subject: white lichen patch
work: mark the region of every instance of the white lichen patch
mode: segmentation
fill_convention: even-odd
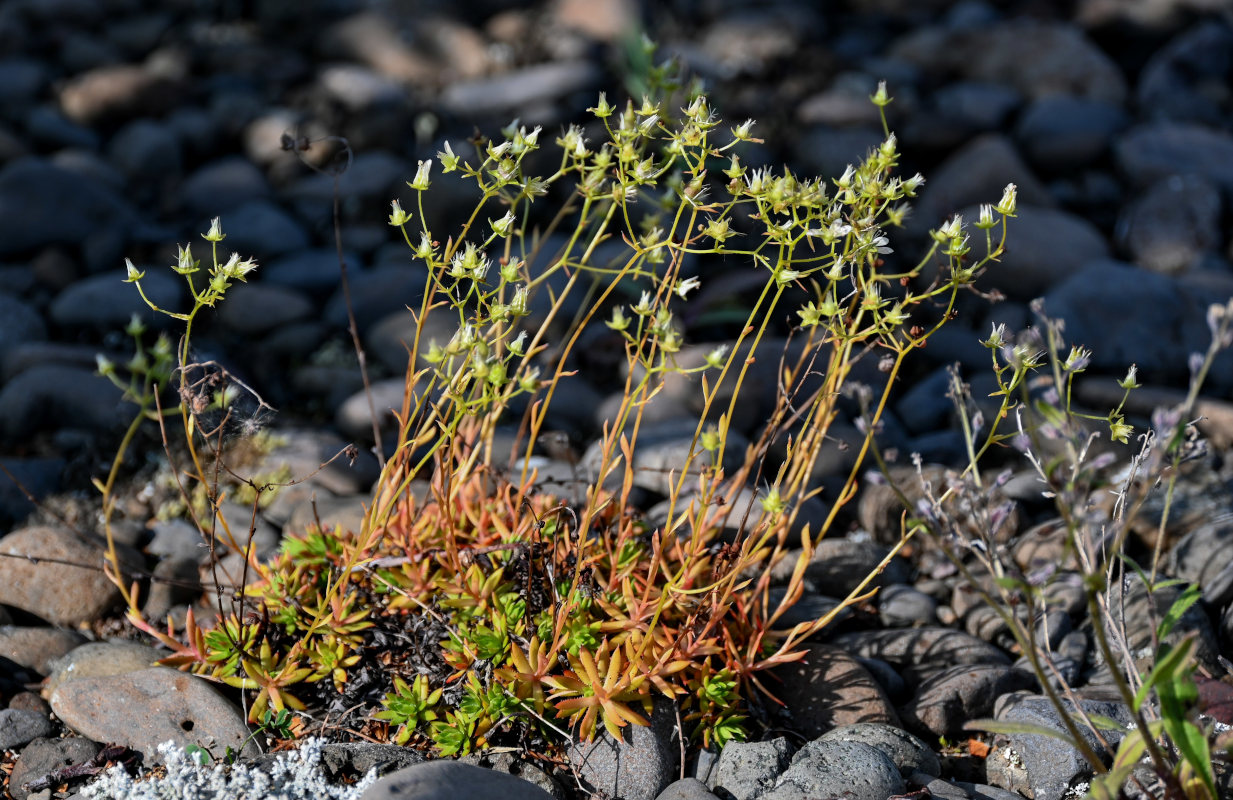
[[[354,785],[344,786],[331,783],[320,767],[323,739],[307,739],[298,750],[280,755],[268,770],[218,763],[204,766],[171,742],[160,745],[158,750],[166,768],[166,777],[155,778],[148,775],[130,776],[122,766],[113,767],[81,791],[82,796],[91,800],[357,800],[362,792],[376,780],[375,769]]]

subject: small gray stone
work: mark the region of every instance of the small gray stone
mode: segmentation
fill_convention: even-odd
[[[922,683],[913,699],[900,710],[906,728],[923,737],[954,737],[963,733],[963,725],[970,720],[989,716],[996,699],[1006,693],[1035,686],[1035,678],[1030,674],[1004,665],[985,664],[981,665],[961,665],[939,672]]]
[[[1051,171],[1061,171],[1083,167],[1103,155],[1117,133],[1127,125],[1128,117],[1119,106],[1111,103],[1063,94],[1040,97],[1024,110],[1015,129],[1016,139],[1027,158],[1038,167]]]
[[[929,628],[852,632],[835,637],[832,644],[864,658],[876,658],[895,664],[910,666],[948,667],[963,664],[996,664],[1009,665],[1011,660],[1003,651],[967,633],[947,628]]]
[[[1141,125],[1130,130],[1119,138],[1115,146],[1115,154],[1120,167],[1135,186],[1144,187],[1170,175],[1181,174],[1201,175],[1227,191],[1233,188],[1233,138],[1226,132],[1192,124],[1164,121]]]
[[[88,678],[64,683],[51,693],[49,700],[56,715],[70,728],[91,739],[122,744],[143,753],[148,762],[158,760],[157,745],[170,740],[182,747],[195,743],[221,753],[227,746],[239,750],[243,756],[257,755],[260,751],[257,741],[249,738],[250,733],[241,710],[220,694],[204,679],[172,669],[157,667],[113,676]]]
[[[872,573],[889,553],[889,548],[870,542],[859,542],[848,539],[827,537],[817,543],[805,575],[822,594],[843,599]],[[910,568],[905,561],[899,558],[892,558],[880,575],[875,576],[866,588],[908,583],[910,579]]]
[[[807,652],[804,658],[776,667],[772,673],[777,680],[772,689],[777,698],[785,704],[784,712],[791,726],[808,737],[817,737],[836,726],[861,722],[899,723],[893,707],[882,688],[858,662],[844,651],[828,645],[807,643],[801,649]]]
[[[40,430],[71,428],[101,433],[111,430],[121,423],[121,391],[108,380],[93,371],[67,366],[47,365],[32,367],[7,381],[0,391],[0,440],[13,441],[24,439]]]
[[[530,783],[506,773],[448,760],[436,760],[413,765],[387,775],[368,787],[360,796],[360,800],[458,800],[462,798],[501,798],[505,800],[552,800],[552,795]]]
[[[669,784],[654,800],[719,800],[716,796],[707,789],[706,784],[695,778],[687,777]]]
[[[151,668],[156,660],[167,654],[152,647],[134,642],[115,641],[111,642],[95,642],[84,644],[55,660],[45,685],[45,691],[50,692],[66,682],[85,678],[102,677]]]
[[[910,733],[894,726],[877,723],[859,723],[837,727],[820,737],[819,741],[852,741],[865,743],[882,751],[893,761],[905,778],[916,772],[936,777],[941,774],[941,766],[938,757],[926,743]]]
[[[90,761],[101,749],[101,744],[79,737],[63,738],[38,738],[32,741],[22,750],[10,776],[8,790],[16,800],[26,800],[30,794],[23,786],[56,770]]]
[[[74,532],[59,527],[40,526],[21,529],[0,540],[0,552],[12,557],[0,558],[0,602],[28,611],[53,624],[70,626],[98,620],[120,600],[119,591],[102,572],[104,548],[99,542],[85,539]],[[141,563],[135,556],[120,556],[125,563]]]
[[[563,61],[530,66],[493,77],[451,83],[440,96],[444,108],[460,117],[467,118],[504,113],[540,103],[557,102],[564,96],[594,87],[600,76],[597,64],[589,61]]]
[[[314,295],[322,295],[335,289],[341,280],[338,253],[332,248],[309,248],[281,256],[260,269],[260,279],[265,282],[287,286]],[[362,263],[356,254],[344,252],[350,275],[355,277]]]
[[[1010,734],[1005,737],[1006,743],[990,754],[986,762],[991,783],[1005,789],[1040,798],[1062,797],[1068,790],[1091,777],[1092,769],[1076,747],[1053,737],[1031,734]],[[1051,702],[1046,697],[1015,693],[999,699],[995,713],[996,720],[1037,725],[1064,732],[1065,728]],[[1119,722],[1124,730],[1132,723],[1133,715],[1121,704],[1081,699],[1080,704],[1087,713],[1104,716]],[[1122,737],[1122,731],[1106,730],[1101,733],[1115,752]],[[1089,745],[1099,751],[1094,735],[1079,721],[1077,727]],[[1073,709],[1067,700],[1066,707]]]
[[[567,757],[581,779],[595,790],[628,800],[653,800],[672,780],[677,767],[678,748],[674,738],[675,712],[669,703],[658,701],[647,726],[630,724],[621,729],[623,739],[616,741],[602,725],[598,726],[594,739],[588,742],[572,741],[567,748]]]
[[[260,280],[266,261],[288,253],[304,249],[310,246],[309,236],[299,221],[272,201],[267,199],[257,199],[246,202],[226,212],[222,221],[225,234],[224,247],[246,258],[256,258],[260,265],[255,275]],[[207,220],[198,226],[203,233],[210,226]],[[227,303],[231,302],[230,292]]]
[[[114,135],[108,145],[108,159],[132,182],[149,182],[161,185],[178,178],[182,167],[182,156],[178,137],[166,124],[146,119],[139,119],[128,124]]]
[[[0,627],[0,656],[21,667],[33,670],[44,675],[50,672],[52,663],[86,641],[83,637],[74,631],[62,629],[42,627],[24,627],[5,624]]]
[[[122,269],[93,276],[73,283],[58,294],[50,306],[50,316],[58,326],[112,330],[122,329],[134,315],[149,327],[160,330],[169,326],[169,318],[151,309],[135,286],[125,282],[127,272]],[[178,312],[183,310],[183,280],[165,268],[138,266],[145,274],[141,281],[141,288],[149,300],[167,311]]]
[[[275,284],[255,282],[234,284],[228,291],[224,302],[220,304],[217,312],[220,323],[235,332],[244,335],[258,335],[308,317],[314,312],[314,304],[306,294],[294,288]]]
[[[185,179],[178,194],[182,199],[185,209],[189,214],[198,219],[216,216],[222,216],[222,230],[226,232],[226,214],[248,202],[269,197],[270,187],[262,172],[248,160],[238,156],[228,156],[201,166]]]
[[[759,800],[814,800],[818,798],[843,797],[852,800],[886,800],[889,796],[903,793],[905,787],[901,776],[893,761],[882,751],[867,744],[851,741],[827,741],[818,739],[807,743],[795,756],[790,767],[779,777],[773,789],[761,795]]]
[[[123,197],[99,181],[89,180],[40,158],[18,158],[0,168],[0,258],[32,251],[52,244],[79,244],[95,231],[107,229],[124,235],[134,223],[135,212]]]
[[[1219,249],[1222,233],[1220,220],[1222,207],[1220,190],[1201,175],[1174,175],[1156,182],[1124,209],[1118,224],[1117,235],[1119,243],[1134,263],[1154,272],[1168,274],[1185,271],[1197,264],[1202,256]]]
[[[879,619],[885,627],[909,627],[919,625],[937,625],[937,601],[928,595],[912,587],[900,584],[883,587],[877,598]]]
[[[0,711],[0,750],[11,750],[26,744],[36,738],[49,736],[56,730],[47,716],[26,710],[7,708]]]
[[[791,763],[792,747],[784,737],[778,737],[769,741],[751,742],[731,742],[724,747],[706,785],[730,800],[753,800],[774,786],[777,778]]]

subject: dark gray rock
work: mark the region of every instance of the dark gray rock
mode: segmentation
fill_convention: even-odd
[[[56,729],[46,715],[19,709],[7,708],[0,711],[0,749],[13,750],[39,737],[50,736]]]
[[[719,800],[714,794],[707,790],[706,784],[695,778],[687,777],[669,784],[654,800]]]
[[[246,258],[255,258],[261,263],[285,254],[305,249],[310,245],[310,239],[300,222],[272,201],[265,199],[258,199],[245,202],[226,213],[223,230],[227,234],[222,247]],[[209,228],[209,221],[205,219],[198,227],[202,232]]]
[[[562,98],[577,92],[591,89],[600,79],[599,67],[591,61],[561,61],[525,67],[492,77],[451,83],[442,94],[441,103],[445,109],[463,118],[483,117],[496,114],[503,114],[543,103],[559,103]]]
[[[123,198],[97,182],[90,181],[39,158],[27,157],[6,164],[0,171],[0,258],[23,253],[49,245],[64,244],[79,244],[98,229],[109,228],[122,235],[133,225],[134,211]]]
[[[791,764],[792,748],[785,738],[779,737],[768,741],[752,742],[731,742],[724,747],[706,785],[729,800],[753,800],[774,786],[777,778]]]
[[[66,462],[60,458],[3,458],[0,462],[6,473],[0,483],[0,527],[10,526],[22,520],[36,509],[30,498],[39,501],[60,489]]]
[[[951,380],[950,371],[945,368],[939,368],[928,375],[912,383],[895,403],[894,408],[897,417],[910,434],[924,434],[944,427],[955,410],[954,402],[947,396]]]
[[[152,309],[142,297],[142,291],[150,302],[167,311],[178,312],[183,311],[184,282],[182,278],[164,267],[140,267],[145,274],[141,281],[141,292],[133,285],[125,282],[126,273],[123,269],[89,277],[74,283],[59,293],[50,305],[50,317],[56,324],[64,327],[109,330],[123,329],[135,314],[150,328],[159,329],[168,327],[172,322],[171,318]]]
[[[999,129],[1005,121],[1022,103],[1023,97],[1020,91],[1001,84],[976,81],[957,81],[940,88],[933,95],[934,112],[968,133],[982,132]]]
[[[270,194],[270,186],[261,171],[248,160],[238,156],[226,156],[200,167],[183,181],[178,194],[186,213],[195,218],[222,216],[222,230],[227,232],[227,213],[251,201],[267,198]]]
[[[1137,107],[1142,115],[1156,119],[1176,121],[1190,121],[1219,127],[1225,124],[1218,98],[1227,96],[1227,88],[1233,75],[1233,61],[1228,54],[1233,51],[1233,31],[1225,20],[1207,19],[1181,33],[1152,55],[1140,73],[1136,90]]]
[[[47,328],[40,313],[16,296],[0,292],[0,363],[4,362],[7,353],[15,344],[43,340],[47,335]]]
[[[1199,526],[1174,545],[1169,554],[1169,574],[1187,581],[1198,584],[1204,589],[1205,597],[1217,582],[1224,577],[1233,561],[1233,526],[1226,520],[1206,523]],[[1227,600],[1222,596],[1211,600],[1220,600],[1225,602],[1211,602],[1216,606],[1223,606]]]
[[[880,128],[872,126],[834,128],[827,126],[815,126],[802,133],[794,148],[795,160],[804,166],[811,176],[817,176],[829,180],[841,176],[848,165],[861,163],[872,149],[877,148],[885,138]]]
[[[1056,738],[1032,734],[1011,734],[998,741],[1005,741],[987,759],[988,779],[994,786],[1036,797],[1062,797],[1068,790],[1091,777],[1092,769],[1074,746]],[[1065,728],[1049,700],[1041,696],[1013,694],[1000,699],[995,712],[996,720],[1033,724],[1064,732]],[[1109,717],[1127,727],[1133,718],[1130,712],[1121,704],[1081,699],[1080,704],[1086,713]],[[1101,731],[1114,752],[1123,735],[1123,731]],[[1100,749],[1093,734],[1080,722],[1078,728],[1088,743],[1099,753]]]
[[[951,738],[963,735],[965,723],[974,719],[988,717],[997,698],[1009,692],[1035,687],[1035,678],[1029,674],[1004,665],[994,664],[956,666],[936,674],[920,685],[913,700],[900,709],[905,727],[921,736]]]
[[[812,800],[817,798],[842,797],[854,800],[886,800],[889,796],[903,793],[905,787],[898,769],[892,760],[881,750],[864,743],[852,741],[830,741],[818,739],[806,744],[795,756],[790,767],[782,773],[771,790],[761,795],[759,800]]]
[[[1089,266],[1045,295],[1044,311],[1049,317],[1064,320],[1066,337],[1069,342],[1089,344],[1093,349],[1092,368],[1122,374],[1133,363],[1138,365],[1140,380],[1172,380],[1185,375],[1190,353],[1205,351],[1210,337],[1204,322],[1206,307],[1190,299],[1178,283],[1168,277],[1110,260],[1101,260]]]
[[[1037,178],[1019,155],[1011,141],[1002,135],[990,133],[979,136],[954,152],[928,176],[915,204],[913,214],[905,225],[910,232],[922,234],[929,229],[935,229],[956,213],[966,208],[985,203],[993,204],[999,201],[1007,184],[1014,183],[1018,188],[1018,205],[1054,206],[1050,192]]]
[[[0,60],[0,104],[7,109],[19,108],[38,99],[48,80],[48,70],[41,62],[32,59],[17,57],[11,57]]]
[[[991,264],[976,284],[983,289],[996,288],[1011,299],[1028,302],[1078,274],[1091,264],[1109,256],[1109,247],[1099,229],[1083,218],[1065,211],[1026,204],[1021,202],[1015,218],[1009,220],[1006,250],[997,262]],[[983,258],[988,252],[982,232],[974,228],[970,230],[973,259]],[[963,208],[964,221],[970,224],[979,219],[979,206]],[[996,243],[1001,228],[994,230]],[[987,329],[982,331],[982,339],[989,333]]]
[[[872,542],[859,542],[848,539],[827,537],[817,543],[805,575],[820,592],[833,597],[844,598],[872,573],[889,553],[889,549]],[[896,584],[907,584],[910,580],[910,568],[906,562],[898,558],[893,558],[881,573],[873,578],[866,588]]]
[[[937,624],[937,601],[928,595],[910,586],[899,584],[882,587],[877,597],[879,619],[884,627],[909,627],[918,625],[927,626]]]
[[[42,149],[55,149],[73,147],[93,151],[99,148],[101,140],[99,135],[89,128],[71,121],[57,108],[45,105],[39,105],[26,116],[26,132],[30,140]]]
[[[1128,124],[1128,116],[1117,104],[1063,94],[1040,97],[1024,110],[1015,127],[1015,138],[1025,156],[1037,167],[1048,172],[1061,172],[1084,167],[1103,155],[1117,133]]]
[[[1154,272],[1168,274],[1186,271],[1194,267],[1205,254],[1219,250],[1222,243],[1221,211],[1221,191],[1203,176],[1186,174],[1170,176],[1153,184],[1122,211],[1117,230],[1118,243],[1134,263]]]
[[[32,367],[9,380],[0,391],[0,440],[9,441],[21,440],[37,431],[70,428],[97,433],[110,432],[122,419],[122,390],[91,370],[62,366],[49,365]]]
[[[567,748],[567,757],[581,779],[595,790],[628,800],[653,800],[672,780],[677,771],[678,743],[674,738],[675,714],[670,704],[660,701],[656,705],[647,726],[630,724],[622,729],[623,738],[617,741],[602,726],[598,726],[594,739],[588,742],[572,741]]]
[[[1226,132],[1187,123],[1163,121],[1135,126],[1118,139],[1114,149],[1118,165],[1132,183],[1138,187],[1145,187],[1171,175],[1188,174],[1203,176],[1227,191],[1233,188],[1233,137]]]
[[[807,642],[801,649],[807,653],[804,658],[775,668],[767,688],[786,705],[783,712],[792,728],[811,738],[816,738],[836,726],[864,722],[898,724],[898,718],[883,689],[854,657],[833,646]]]
[[[30,794],[23,786],[59,769],[90,761],[102,748],[101,744],[79,737],[64,738],[38,738],[30,742],[22,751],[9,778],[9,791],[16,800],[25,800]]]
[[[930,628],[852,632],[835,637],[832,644],[863,658],[877,658],[890,663],[906,666],[950,667],[960,665],[989,664],[1010,665],[1010,658],[999,649],[969,634],[960,631],[940,627]]]
[[[293,287],[274,283],[253,282],[236,284],[229,288],[225,300],[218,307],[217,315],[220,323],[235,333],[247,336],[262,334],[308,317],[314,312],[315,306],[307,295]]]
[[[498,797],[507,800],[551,800],[552,795],[529,782],[505,773],[468,764],[445,760],[436,760],[413,765],[387,775],[368,787],[360,796],[360,800],[455,800],[466,797]]]
[[[941,765],[936,754],[925,742],[908,732],[890,725],[874,723],[861,723],[841,726],[827,732],[817,741],[852,741],[867,744],[885,753],[895,764],[904,778],[916,773],[922,773],[935,777],[941,775]]]
[[[372,326],[392,314],[400,312],[411,319],[410,307],[418,314],[428,275],[422,264],[417,262],[394,266],[379,266],[357,273],[349,270],[350,295],[352,308],[361,336],[365,335]],[[322,318],[337,329],[345,329],[348,325],[347,309],[341,285],[326,304]],[[405,367],[405,359],[399,370]],[[431,316],[446,316],[438,313]],[[449,322],[456,325],[456,319]]]
[[[161,185],[179,178],[183,162],[179,138],[166,124],[142,118],[130,123],[118,131],[112,138],[107,147],[109,160],[134,184],[153,183]]]
[[[323,247],[304,249],[283,255],[259,269],[261,281],[287,286],[315,296],[324,295],[338,287],[341,279],[337,252],[332,248]],[[361,270],[363,264],[357,254],[344,252],[343,256],[347,263],[349,277],[355,279]]]
[[[57,659],[85,642],[84,637],[74,631],[58,628],[17,626],[5,624],[0,627],[0,656],[8,661],[7,666],[17,665],[45,675],[52,669],[51,664]]]
[[[902,37],[891,46],[888,54],[917,66],[928,75],[943,79],[957,74],[966,78],[1003,84],[1034,98],[1066,92],[1119,105],[1124,102],[1127,90],[1121,71],[1111,58],[1085,36],[1077,27],[1061,22],[1042,22],[1026,19],[1016,19],[970,29],[936,26],[920,28]]]

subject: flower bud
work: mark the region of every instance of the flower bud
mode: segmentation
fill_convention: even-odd
[[[124,282],[134,283],[142,279],[145,275],[145,273],[138,270],[130,259],[126,258],[126,264],[127,276]]]
[[[430,176],[431,168],[433,163],[432,159],[428,159],[419,161],[416,175],[413,181],[408,184],[411,188],[420,191],[424,191],[428,189],[430,185]]]
[[[209,241],[216,243],[221,241],[225,238],[225,234],[221,231],[221,223],[219,217],[213,217],[209,231],[205,234],[203,234],[203,238]]]
[[[998,212],[1006,216],[1014,217],[1017,205],[1017,186],[1013,183],[1009,183],[1005,188],[1002,198],[995,207]]]
[[[413,216],[404,210],[397,199],[391,201],[392,211],[388,218],[390,226],[400,227],[407,223]]]

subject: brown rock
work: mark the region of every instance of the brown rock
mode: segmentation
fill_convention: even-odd
[[[215,690],[205,679],[168,668],[156,667],[115,676],[87,678],[62,684],[49,696],[52,709],[68,727],[90,739],[121,744],[143,753],[147,759],[158,760],[157,745],[170,740],[182,748],[195,743],[220,756],[229,746],[247,756],[257,756],[260,751],[255,741],[248,739],[250,733],[241,710]]]
[[[811,740],[838,726],[859,723],[874,723],[899,724],[893,707],[882,688],[856,659],[839,649],[819,644],[809,644],[803,648],[808,652],[802,660],[776,668],[764,685],[790,710],[792,725]]]
[[[45,675],[51,668],[51,662],[64,655],[85,642],[81,635],[73,631],[44,627],[25,627],[7,625],[0,627],[0,657],[6,658],[22,667],[33,670]]]
[[[163,76],[156,75],[140,66],[131,64],[100,67],[77,76],[64,87],[60,96],[61,108],[70,119],[83,124],[92,124],[104,121],[116,121],[165,110],[172,104],[179,90],[175,82]]]
[[[28,611],[55,625],[73,626],[98,619],[120,601],[119,591],[102,572],[104,548],[65,529],[47,526],[37,526],[19,530],[0,540],[0,553],[21,558],[0,557],[0,602]]]

